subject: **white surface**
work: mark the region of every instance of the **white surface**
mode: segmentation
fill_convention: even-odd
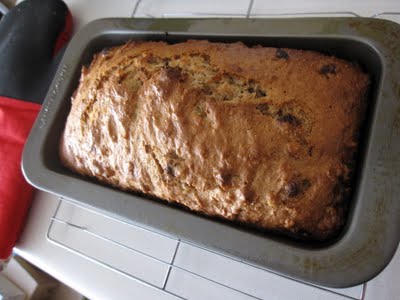
[[[143,280],[150,284],[160,287],[162,287],[168,270],[167,266],[155,260],[148,258],[144,255],[113,243],[104,243],[102,239],[81,229],[58,222],[53,222],[52,229],[49,233],[49,237],[53,239],[57,237],[59,244],[71,247],[78,252],[84,254],[88,257],[100,261],[106,265],[114,268],[124,273]]]
[[[400,299],[400,247],[399,247],[394,257],[388,266],[384,270],[381,274],[378,275],[375,279],[371,281],[366,284],[365,296],[364,299],[367,300],[376,300],[374,299],[385,300]]]
[[[353,12],[364,17],[370,17],[378,13],[399,11],[399,0],[349,0],[336,0],[332,1],[328,0],[309,0],[305,1],[293,0],[280,0],[278,5],[275,0],[254,0],[253,6],[251,11],[251,15],[289,14],[307,13],[311,12],[316,13],[349,12]]]
[[[191,290],[194,295],[219,290],[219,296],[223,293],[236,294],[242,298],[242,294],[263,299],[268,295],[268,299],[277,299],[282,296],[286,299],[296,299],[301,296],[310,299],[341,299],[328,290],[293,281],[289,281],[285,278],[235,260],[186,243],[168,238],[94,212],[83,207],[63,200],[57,210],[49,230],[49,239],[97,262],[111,267],[128,275],[161,288],[166,286],[166,290],[181,296]],[[363,285],[345,289],[336,289],[335,292],[351,297],[361,298]],[[162,246],[166,238],[168,242],[166,249],[170,248],[169,259],[161,261]],[[133,228],[144,236],[153,236],[151,240],[142,238],[134,243],[135,235],[129,235]],[[151,251],[138,253],[137,250],[145,247]],[[186,282],[178,284],[181,277]],[[173,270],[168,274],[170,264]],[[127,235],[132,239],[121,238]],[[152,248],[159,246],[157,252]],[[123,241],[127,239],[128,247]],[[100,253],[98,249],[103,249]],[[293,295],[293,290],[297,291]],[[286,288],[290,285],[291,289]]]
[[[213,0],[191,1],[183,0],[172,0],[168,1],[162,0],[153,0],[151,1],[140,1],[135,12],[135,17],[169,17],[192,16],[196,16],[200,17],[204,15],[210,16],[210,15],[222,17],[234,15],[238,17],[246,17],[250,1],[251,0],[221,0],[217,1]]]
[[[24,231],[16,248],[15,249],[16,253],[40,268],[60,281],[71,287],[90,299],[163,299],[176,299],[175,297],[143,283],[105,266],[94,262],[81,255],[75,253],[49,241],[46,237],[52,218],[55,213],[59,201],[58,197],[42,192],[38,192],[35,197],[30,212]],[[101,247],[97,251],[102,252]]]
[[[24,291],[28,299],[33,300],[40,300],[44,298],[48,298],[57,286],[58,282],[53,278],[47,274],[36,268],[19,257],[13,257],[10,261],[5,269],[4,268],[3,274]]]
[[[132,225],[129,225],[125,223],[86,209],[80,208],[63,200],[57,212],[57,219],[63,221],[68,222],[80,227],[85,228],[85,230],[118,243],[142,253],[145,253],[162,261],[170,263],[172,260],[177,245],[177,241],[167,237],[154,233],[148,231]]]
[[[1,273],[0,274],[0,300],[24,300],[26,296],[24,292],[6,277]]]
[[[73,23],[75,32],[82,28],[84,25],[93,20],[101,18],[116,17],[130,17],[135,6],[137,1],[133,0],[120,0],[116,1],[96,0],[64,0],[67,4],[72,14],[73,18]]]
[[[339,299],[336,295],[323,289],[303,284],[292,280],[288,286],[287,284],[289,280],[285,278],[263,270],[239,262],[220,255],[215,254],[205,250],[185,244],[181,244],[177,253],[174,264],[192,272],[213,280],[232,288],[235,288],[248,294],[260,298],[266,298],[267,294],[269,299]],[[362,285],[347,289],[336,289],[336,291],[348,296],[356,298],[360,298],[362,293]],[[294,289],[297,293],[292,293]],[[290,286],[290,289],[286,288]]]
[[[383,14],[379,15],[379,19],[380,18],[396,22],[400,24],[400,13],[398,14],[384,13],[386,14]]]
[[[86,229],[77,228],[73,216],[80,216],[88,209],[72,204],[63,202],[56,215],[59,198],[39,191],[33,204],[26,228],[16,250],[16,252],[58,279],[64,282],[91,299],[108,299],[112,298],[127,299],[133,296],[148,299],[161,299],[174,297],[161,290],[134,279],[130,275],[136,276],[145,281],[154,278],[165,278],[166,269],[148,269],[144,275],[134,268],[131,270],[130,263],[135,257],[120,255],[121,251],[130,250],[125,247],[117,247],[111,252],[108,247],[117,246],[110,239],[102,238],[96,241],[86,237],[91,235],[87,230],[94,227],[91,222],[86,222]],[[184,243],[180,241],[166,285],[166,290],[193,300],[201,293],[208,293],[218,289],[220,298],[230,295],[249,298],[245,294],[263,299],[343,299],[342,294],[355,299],[360,299],[362,295],[362,286],[346,289],[335,289],[336,294],[323,289],[307,285],[281,277],[263,270],[245,265],[239,262]],[[398,282],[400,271],[400,250],[398,250],[395,257],[387,268],[375,279],[367,283],[367,299],[395,299],[400,293]],[[111,220],[117,224],[115,234],[126,229],[121,227],[121,223],[128,229],[132,226],[102,215],[98,215],[98,219],[91,219],[99,223],[106,219]],[[56,221],[50,229],[50,237],[57,243],[46,240],[46,235],[54,215],[70,221],[70,225]],[[57,244],[62,243],[77,251],[85,252],[84,256]],[[137,268],[150,259],[143,257],[143,262],[139,262]],[[125,275],[116,269],[126,272],[127,267],[130,271]],[[104,264],[110,264],[111,259],[114,270]],[[98,263],[86,257],[97,258]],[[104,235],[101,230],[97,229],[99,235]],[[155,247],[158,242],[154,239]],[[161,240],[166,237],[159,236]],[[98,213],[90,212],[89,215]],[[234,290],[240,290],[242,294]],[[113,227],[111,222],[108,226]],[[191,295],[186,294],[191,291]]]
[[[175,294],[186,299],[197,300],[201,300],[205,299],[210,300],[228,299],[237,300],[250,300],[254,298],[234,290],[225,287],[221,285],[204,279],[200,277],[179,269],[172,269],[166,288],[169,291]]]
[[[40,191],[34,200],[25,230],[16,248],[16,252],[52,275],[91,299],[177,299],[173,294],[190,299],[203,299],[207,295],[214,296],[218,299],[249,299],[251,295],[264,299],[343,299],[342,294],[358,299],[362,298],[362,286],[338,290],[334,293],[287,279],[273,274],[194,247],[180,242],[176,255],[169,273],[165,268],[165,262],[170,262],[177,242],[166,237],[153,234],[98,214],[80,209],[64,203],[56,217],[68,223],[55,222],[50,233],[51,238],[58,243],[52,242],[45,237],[57,208],[58,198]],[[230,14],[241,17],[249,13],[253,16],[276,14],[288,14],[310,12],[325,13],[354,11],[358,14],[368,16],[385,11],[400,10],[400,1],[387,0],[383,1],[316,1],[269,1],[255,0],[250,8],[250,1],[182,1],[145,0],[138,2],[125,0],[116,2],[103,0],[66,0],[75,19],[75,30],[92,20],[103,17],[129,17],[136,8],[136,16],[174,17],[179,16],[226,16]],[[398,299],[400,294],[400,286],[397,281],[400,276],[400,250],[389,266],[375,279],[367,283],[365,299]],[[166,292],[143,282],[148,281],[157,286],[161,285],[161,277],[166,278]],[[150,258],[145,257],[137,252],[147,253],[160,260],[155,263],[149,263]],[[388,14],[382,17],[398,20],[398,15]],[[65,244],[76,251],[70,250],[56,243]],[[74,251],[83,252],[87,255],[79,255]],[[136,259],[136,265],[128,264]],[[110,264],[119,271],[105,265]],[[135,280],[132,275],[141,279]]]

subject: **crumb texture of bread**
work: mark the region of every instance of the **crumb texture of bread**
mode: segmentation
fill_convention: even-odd
[[[171,202],[179,203],[194,211],[267,229],[287,232],[316,239],[325,239],[338,231],[344,222],[344,214],[358,141],[360,127],[366,107],[369,78],[357,65],[337,58],[310,51],[261,47],[249,47],[241,43],[226,44],[203,41],[188,41],[176,44],[160,42],[130,42],[124,45],[105,50],[96,55],[90,66],[83,68],[78,88],[72,98],[72,105],[60,144],[60,157],[64,165],[76,172],[124,190],[139,192]]]

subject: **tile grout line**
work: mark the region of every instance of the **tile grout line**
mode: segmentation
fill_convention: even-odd
[[[50,218],[51,221],[47,230],[46,234],[46,238],[50,240],[51,240],[50,236],[49,234],[57,215],[63,201],[63,198],[61,197],[58,198],[59,201],[57,205],[57,207],[53,215],[54,216]]]
[[[177,241],[177,239],[171,236],[164,233],[153,230],[140,225],[128,222],[126,219],[120,219],[114,214],[109,214],[105,211],[94,210],[85,206],[79,204],[72,200],[66,199],[62,199],[62,201],[66,202],[69,204],[97,215],[98,216],[106,218],[123,224],[146,232],[154,235],[158,235],[173,241]],[[58,220],[62,221],[63,220],[57,219]]]
[[[136,16],[135,15],[137,12],[139,6],[141,2],[141,0],[137,0],[137,1],[134,7],[133,11],[131,15],[132,18]]]
[[[250,0],[250,2],[247,10],[246,17],[247,18],[251,17],[250,16],[251,11],[253,6],[254,0]]]
[[[163,283],[162,290],[165,290],[170,273],[176,257],[180,244],[180,239],[179,239],[174,253],[170,264],[165,278]]]
[[[329,293],[335,294],[351,299],[356,300],[360,300],[354,297],[327,289],[323,286],[317,285],[297,279],[289,277],[261,267],[228,255],[224,253],[219,253],[214,250],[203,247],[204,246],[197,245],[188,241],[181,241],[181,243],[188,245],[197,249],[199,249],[214,255],[220,256],[237,263],[243,264],[249,267],[254,268],[259,270],[279,277],[288,280],[299,283],[300,284],[305,285],[311,288],[315,288],[323,291]],[[193,274],[206,279],[214,281],[208,278],[207,278],[195,273]],[[191,271],[185,270],[187,269],[179,268],[185,271],[189,272]],[[174,266],[178,268],[180,267]],[[221,283],[215,282],[219,284]]]
[[[124,276],[134,280],[143,284],[149,287],[172,295],[180,299],[186,300],[185,299],[178,295],[176,295],[168,291],[164,290],[163,290],[158,286],[156,284],[150,283],[136,276],[116,268],[113,266],[109,264],[99,260],[80,251],[72,248],[68,245],[64,244],[61,242],[57,240],[50,238],[50,241],[64,248],[69,251],[73,252],[87,259],[99,264],[108,269],[112,271],[123,275]]]
[[[53,221],[58,222],[65,225],[70,226],[79,230],[81,230],[87,233],[88,234],[115,245],[128,250],[136,253],[137,254],[166,265],[171,265],[171,263],[165,261],[157,257],[151,255],[140,250],[135,249],[130,246],[126,245],[97,233],[91,231],[84,227],[67,222],[56,218],[52,218]]]
[[[59,197],[59,202],[55,211],[53,215],[53,218],[57,217],[55,216],[57,215],[62,203],[64,200],[62,197]]]
[[[205,276],[199,274],[179,266],[171,265],[172,268],[175,268],[185,273],[187,273],[195,277],[197,277],[203,279],[203,280],[211,282],[217,285],[221,286],[225,288],[247,296],[253,299],[259,300],[263,300],[262,299],[256,296],[252,295],[247,292],[242,291],[238,289],[227,285]]]
[[[150,285],[156,288],[164,291],[168,293],[171,292],[165,289],[169,278],[172,267],[182,271],[190,274],[194,276],[214,283],[223,287],[245,295],[251,298],[261,300],[261,299],[255,296],[242,291],[235,288],[201,275],[193,272],[187,269],[177,266],[173,265],[178,252],[179,247],[182,241],[178,239],[178,243],[175,249],[174,254],[170,263],[164,262],[159,259],[117,242],[106,238],[99,235],[91,232],[78,226],[72,226],[79,230],[79,229],[91,235],[96,236],[104,240],[128,249],[133,251],[146,257],[159,262],[165,264],[169,266],[165,279],[164,279],[162,287],[159,287],[125,271],[115,268],[111,265],[94,257],[80,251],[72,248],[66,245],[59,241],[50,238],[50,240],[65,247],[66,248],[76,252],[83,256],[87,257],[92,260],[108,267],[109,268],[122,273],[129,277],[131,277],[135,279]],[[54,218],[53,220],[64,224],[68,226],[72,225],[68,223]]]
[[[218,284],[222,284],[209,278],[207,278],[180,267],[176,266],[172,266],[174,260],[178,249],[178,245],[182,243],[196,248],[207,252],[214,255],[220,256],[233,261],[249,266],[249,267],[258,269],[261,271],[265,272],[302,284],[306,285],[310,287],[316,288],[325,292],[331,293],[343,296],[350,299],[356,299],[354,297],[330,290],[323,287],[298,280],[297,279],[289,278],[283,275],[275,273],[275,272],[250,263],[228,255],[224,253],[219,253],[214,250],[203,247],[195,244],[188,241],[183,241],[179,239],[175,239],[168,237],[173,240],[178,242],[173,258],[171,263],[164,261],[150,255],[128,246],[112,240],[108,238],[90,231],[88,230],[82,229],[88,233],[115,244],[133,251],[137,253],[147,257],[153,260],[159,261],[161,263],[169,265],[166,278],[163,285],[166,285],[170,271],[171,267],[177,268],[190,273],[197,276],[214,282]],[[132,224],[116,219],[111,216],[105,216],[111,219],[125,223],[130,226],[137,227],[142,229],[151,233],[158,234],[157,232]],[[61,220],[54,217],[54,221],[58,221],[67,225],[73,225]],[[79,205],[66,201],[67,202],[75,206],[85,209],[87,209]],[[232,289],[232,288],[228,286],[226,287]],[[73,227],[79,227],[78,225]],[[94,211],[88,210],[92,212]]]
[[[367,283],[363,284],[362,294],[360,300],[365,300],[366,295],[366,291]]]
[[[180,240],[178,240],[171,262],[169,263],[162,261],[159,259],[124,245],[91,232],[78,226],[72,226],[82,230],[90,234],[98,237],[104,240],[133,251],[146,257],[164,264],[168,265],[168,268],[162,287],[158,287],[142,279],[140,279],[134,275],[120,269],[116,269],[112,266],[108,264],[82,252],[53,239],[49,237],[50,240],[54,242],[62,245],[67,248],[106,266],[116,271],[121,272],[128,276],[151,285],[168,293],[170,292],[165,289],[167,284],[172,267],[177,269],[203,279],[209,281],[226,288],[232,290],[250,297],[254,299],[261,299],[256,296],[240,290],[228,285],[222,283],[208,277],[201,275],[182,267],[174,265],[175,260],[181,243],[188,244]],[[333,291],[322,289],[326,292],[328,292],[342,296],[349,299],[356,299],[347,295],[344,295]],[[70,226],[72,224],[53,218],[53,220]],[[314,287],[321,289],[315,285]]]
[[[174,253],[172,260],[170,264],[163,262],[156,258],[145,254],[141,253],[137,250],[130,248],[132,250],[159,262],[164,264],[168,264],[169,266],[166,276],[163,283],[162,288],[156,285],[134,275],[120,269],[116,268],[108,263],[107,263],[87,254],[75,249],[70,246],[63,243],[50,237],[49,236],[49,240],[69,250],[77,253],[80,255],[105,266],[110,269],[125,275],[125,276],[129,277],[170,294],[178,297],[184,299],[180,296],[173,293],[165,289],[172,268],[175,268],[184,272],[226,288],[247,296],[253,299],[262,300],[260,298],[219,282],[193,272],[181,267],[173,265],[180,245],[181,241],[179,240]],[[100,236],[84,229],[80,229],[88,233],[115,244],[119,243],[116,242]],[[63,221],[57,219],[53,219],[53,221],[57,221],[66,225],[71,225]],[[125,248],[129,247],[119,244],[121,246]],[[73,226],[78,229],[81,228]]]

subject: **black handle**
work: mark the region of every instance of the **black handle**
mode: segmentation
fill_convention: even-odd
[[[60,0],[26,0],[10,10],[0,21],[0,96],[4,96],[38,103],[42,103],[51,80],[54,74],[57,59],[54,59],[54,48],[59,36],[64,30],[67,20],[70,15],[66,4]]]

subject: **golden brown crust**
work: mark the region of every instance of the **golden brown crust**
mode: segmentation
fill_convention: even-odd
[[[310,51],[258,47],[250,48],[240,43],[228,44],[199,41],[188,42],[171,45],[161,42],[132,42],[97,55],[88,69],[83,69],[79,86],[72,100],[72,107],[60,145],[60,157],[66,166],[79,173],[126,190],[138,191],[172,202],[178,202],[195,211],[274,230],[286,230],[293,233],[303,232],[314,238],[323,239],[336,232],[343,222],[343,205],[357,144],[357,137],[364,110],[369,79],[357,66],[337,58]]]

